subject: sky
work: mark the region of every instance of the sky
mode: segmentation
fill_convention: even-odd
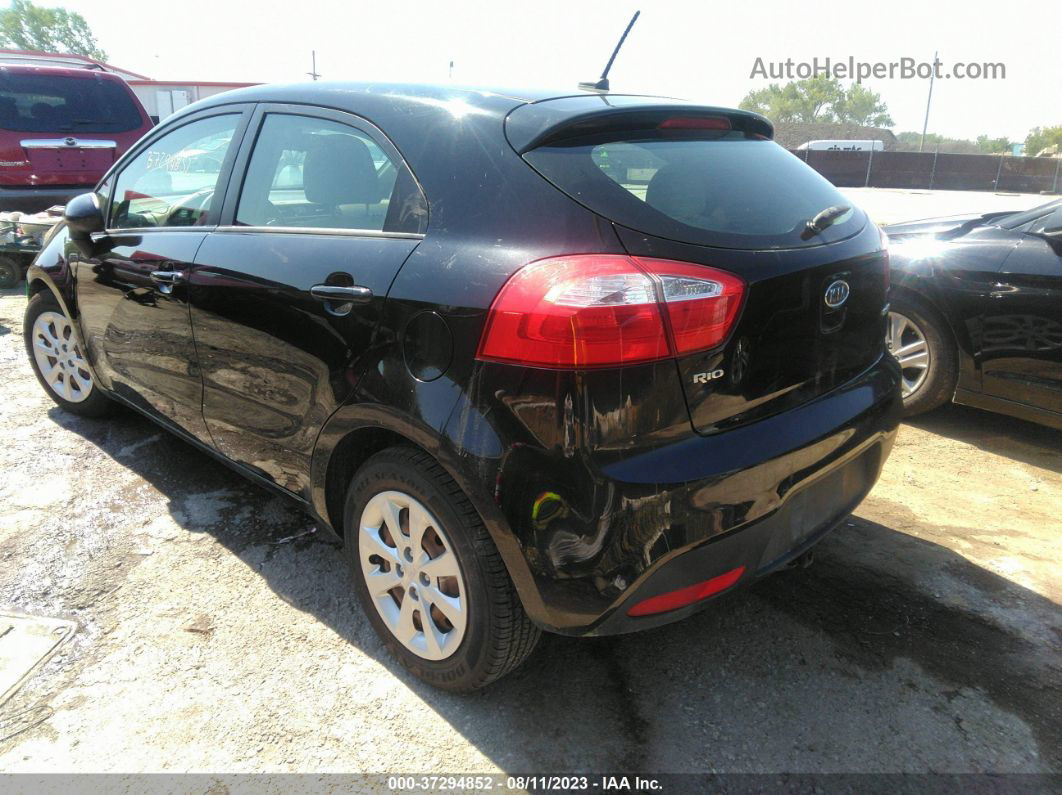
[[[163,4],[118,0],[37,0],[40,5],[60,5],[84,15],[113,64],[159,79],[267,82],[308,80],[313,49],[322,79],[447,82],[452,59],[454,83],[462,85],[575,89],[576,82],[597,77],[634,9],[642,12],[611,72],[612,90],[684,97],[717,105],[736,106],[747,92],[771,81],[750,76],[757,57],[770,61],[825,59],[890,62],[906,57],[929,62],[937,49],[943,63],[1000,62],[1006,65],[1005,80],[936,80],[928,130],[950,137],[1004,136],[1021,142],[1031,127],[1062,125],[1062,52],[1053,2],[1014,0],[1005,3],[940,1],[834,2],[677,2],[673,0],[585,0],[514,2],[308,0],[242,2],[223,0]],[[894,130],[922,130],[929,81],[896,79],[866,79],[863,84],[882,95],[896,123]]]

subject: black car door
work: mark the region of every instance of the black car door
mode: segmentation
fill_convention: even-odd
[[[93,369],[104,386],[153,416],[174,423],[198,439],[210,442],[201,414],[202,388],[189,316],[187,277],[196,253],[220,214],[227,180],[251,107],[232,106],[190,116],[173,126],[168,125],[140,144],[104,182],[99,191],[105,200],[106,231],[97,237],[98,256],[78,261],[76,288],[82,328]]]
[[[1062,207],[1030,224],[1019,245],[1006,260],[988,300],[982,332],[982,373],[984,393],[1052,412],[1062,413],[1062,239],[1043,236],[1045,230],[1062,229]]]
[[[389,286],[403,263],[422,239],[427,219],[423,196],[397,151],[373,125],[345,113],[302,106],[262,105],[255,113],[238,162],[220,225],[200,247],[191,276],[191,312],[204,383],[203,416],[217,448],[226,456],[249,465],[277,484],[297,494],[307,489],[310,457],[320,426],[356,386],[359,360],[369,348]]]

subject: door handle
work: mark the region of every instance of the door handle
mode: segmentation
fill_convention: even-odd
[[[162,294],[167,295],[171,294],[174,286],[184,280],[185,274],[183,271],[176,271],[156,270],[149,273],[150,277],[152,281],[159,285],[159,290]]]
[[[155,282],[160,284],[173,285],[182,281],[184,277],[184,271],[172,271],[156,270],[150,272],[150,278]]]
[[[340,304],[357,304],[368,303],[373,297],[373,291],[367,287],[357,286],[348,286],[326,285],[314,285],[310,289],[310,294],[318,300]]]

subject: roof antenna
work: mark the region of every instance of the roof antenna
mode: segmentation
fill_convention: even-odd
[[[637,10],[634,14],[617,44],[603,71],[601,76],[597,81],[587,82],[580,82],[578,85],[579,89],[600,92],[609,92],[609,85],[608,74],[620,49],[623,45],[630,31],[640,15],[640,10]]]

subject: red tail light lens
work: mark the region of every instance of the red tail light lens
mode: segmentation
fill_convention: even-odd
[[[628,615],[634,617],[651,615],[678,609],[702,600],[733,586],[743,575],[745,567],[741,566],[711,579],[680,589],[655,596],[637,603],[628,610]]]
[[[737,277],[710,268],[672,261],[594,254],[557,257],[534,262],[518,271],[504,286],[491,307],[477,356],[481,360],[566,369],[618,366],[654,361],[715,346],[723,341],[736,317],[744,285]]]
[[[744,282],[732,274],[709,267],[658,259],[634,258],[637,263],[648,272],[657,276],[661,282],[666,310],[673,336],[676,356],[713,348],[724,341],[737,316],[744,290]]]

